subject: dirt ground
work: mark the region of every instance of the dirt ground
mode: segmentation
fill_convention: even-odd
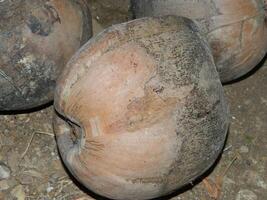
[[[213,199],[228,200],[263,200],[267,199],[267,61],[263,62],[250,75],[237,82],[223,86],[230,106],[232,120],[228,138],[223,154],[214,167],[195,183],[172,195],[161,199],[184,200],[206,200]],[[0,170],[5,178],[0,181],[0,200],[76,200],[89,199],[86,191],[68,175],[61,162],[59,157],[51,124],[52,122],[53,107],[49,105],[44,108],[33,112],[13,115],[0,115]],[[93,17],[94,31],[96,33],[102,30],[103,28],[119,22],[127,21],[132,15],[128,12],[129,4],[129,0],[90,0]],[[97,199],[103,199],[99,197],[93,196]]]

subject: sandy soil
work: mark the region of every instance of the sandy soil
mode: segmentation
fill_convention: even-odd
[[[196,182],[175,194],[161,199],[184,200],[206,200],[210,199],[231,200],[262,200],[267,199],[267,80],[267,63],[263,61],[259,67],[248,76],[237,82],[224,86],[226,95],[229,103],[232,115],[232,121],[227,142],[223,154],[214,167]],[[12,115],[4,114],[0,115],[0,171],[5,172],[5,178],[0,181],[0,200],[32,200],[75,200],[90,199],[87,194],[88,192],[83,188],[69,176],[64,168],[59,157],[51,124],[52,122],[53,107],[49,105],[43,109],[28,113]],[[128,12],[129,0],[102,0],[100,1],[90,0],[93,17],[94,33],[100,32],[103,28],[119,22],[127,21],[132,15]],[[94,196],[97,200],[102,198]]]

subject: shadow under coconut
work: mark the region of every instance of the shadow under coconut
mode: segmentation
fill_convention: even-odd
[[[41,110],[45,109],[53,105],[53,101],[49,102],[40,106],[35,107],[30,109],[20,110],[3,111],[0,111],[0,115],[11,115],[26,114],[37,112]]]
[[[213,172],[215,168],[220,161],[222,157],[223,151],[227,142],[228,138],[228,136],[230,133],[230,128],[229,126],[227,133],[227,134],[224,145],[222,149],[222,151],[216,160],[210,168],[197,178],[193,181],[191,183],[187,184],[180,188],[167,195],[161,197],[150,199],[153,200],[168,200],[181,194],[187,191],[192,189],[192,188],[200,183]],[[64,164],[58,149],[58,153],[61,159],[61,161],[65,170],[75,185],[82,191],[89,196],[95,199],[96,200],[116,200],[114,199],[110,199],[99,195],[88,189],[83,185],[75,178]]]
[[[259,69],[263,67],[265,62],[267,59],[267,54],[265,54],[265,55],[258,65],[257,65],[247,73],[244,75],[238,78],[228,82],[222,84],[224,85],[228,85],[232,84],[237,83],[246,79],[256,73]]]

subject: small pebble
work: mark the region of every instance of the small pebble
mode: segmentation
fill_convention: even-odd
[[[237,195],[236,198],[236,200],[256,200],[258,199],[256,194],[253,192],[249,190],[243,189],[245,190],[240,190]]]
[[[224,179],[224,184],[230,185],[235,184],[237,183],[232,179],[229,178],[225,176]]]
[[[54,189],[52,186],[49,186],[49,188],[48,186],[46,190],[48,194],[49,193]]]
[[[13,149],[13,150],[8,152],[7,155],[7,162],[10,168],[13,172],[17,171],[19,167],[18,166],[19,161],[20,157],[18,153],[18,152]]]
[[[256,186],[263,189],[267,190],[267,183],[265,182],[264,175],[260,174],[257,172],[251,170],[247,170],[246,172],[245,170],[244,176],[243,174],[244,179],[247,184]]]
[[[248,153],[249,152],[249,148],[246,146],[241,146],[240,149],[240,153]]]
[[[33,183],[33,177],[32,177],[28,175],[21,175],[19,178],[19,182],[23,185],[29,185]]]
[[[7,180],[3,180],[1,181],[0,182],[0,191],[7,190],[9,189],[9,186]]]
[[[1,162],[0,163],[0,180],[7,179],[10,177],[11,172],[8,166]]]
[[[22,185],[20,185],[16,186],[16,187],[12,189],[11,194],[11,195],[17,199],[18,200],[25,200],[26,196]]]

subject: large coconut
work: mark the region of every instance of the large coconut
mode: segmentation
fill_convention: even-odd
[[[132,6],[136,17],[167,15],[173,14],[174,15],[184,16],[196,20],[207,36],[214,58],[222,82],[228,82],[240,77],[245,74],[257,65],[265,55],[267,50],[267,41],[266,4],[263,0],[179,0],[132,0]]]
[[[47,103],[53,99],[53,93],[55,85],[55,80],[60,71],[77,49],[91,37],[91,23],[90,14],[87,3],[82,0],[5,0],[0,2],[0,110],[19,110],[32,108]]]
[[[114,26],[106,30],[83,46],[70,61],[60,76],[56,89],[55,100],[55,108],[57,112],[54,121],[54,128],[60,153],[66,165],[75,177],[88,188],[97,193],[110,198],[126,200],[147,199],[167,194],[188,183],[200,175],[212,165],[221,151],[224,143],[228,126],[228,112],[221,85],[208,44],[192,21],[186,18],[169,16],[160,18],[145,18]]]

